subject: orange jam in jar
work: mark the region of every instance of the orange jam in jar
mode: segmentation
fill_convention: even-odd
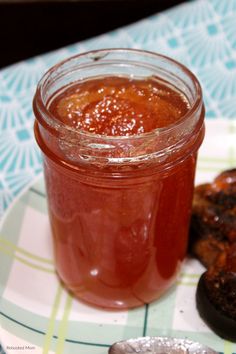
[[[93,305],[109,308],[132,308],[151,302],[161,296],[174,282],[186,253],[197,153],[204,136],[204,109],[200,85],[195,77],[188,69],[171,59],[154,53],[125,49],[109,49],[85,53],[71,58],[55,66],[44,75],[39,84],[34,98],[35,126],[36,139],[43,153],[45,177],[51,226],[53,235],[56,267],[59,277],[68,289],[78,298]]]

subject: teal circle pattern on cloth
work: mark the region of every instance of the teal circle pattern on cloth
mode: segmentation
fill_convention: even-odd
[[[39,150],[35,145],[32,127],[34,119],[31,106],[36,85],[43,73],[55,63],[69,56],[85,51],[98,48],[123,47],[138,48],[162,53],[170,56],[188,66],[198,77],[202,85],[206,107],[206,118],[211,119],[223,118],[236,119],[236,20],[236,0],[201,0],[187,2],[169,10],[152,16],[129,26],[114,31],[110,33],[69,46],[56,51],[27,60],[6,68],[0,71],[0,168],[1,172],[0,185],[0,213],[1,215],[21,189],[29,183],[41,170],[41,160]]]

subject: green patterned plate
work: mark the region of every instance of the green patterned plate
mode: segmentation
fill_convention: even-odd
[[[236,351],[236,345],[221,339],[211,332],[199,317],[195,307],[195,295],[196,285],[203,268],[196,260],[186,259],[182,272],[175,287],[159,300],[151,304],[134,310],[117,312],[95,309],[79,302],[64,290],[58,280],[54,268],[51,239],[43,179],[42,175],[20,195],[5,215],[2,225],[0,236],[0,255],[1,259],[0,280],[0,326],[1,341],[6,351],[10,353],[20,350],[24,353],[91,354],[105,354],[114,342],[147,335],[152,336],[170,336],[180,338],[187,338],[209,346],[220,352],[230,354]],[[197,183],[211,180],[219,171],[236,166],[236,148],[235,144],[236,128],[236,121],[219,120],[207,121],[206,139],[201,148],[197,172]]]

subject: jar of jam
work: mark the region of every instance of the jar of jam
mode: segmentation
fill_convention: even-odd
[[[201,89],[198,80],[186,67],[167,57],[146,51],[126,49],[108,49],[88,52],[75,56],[56,65],[45,74],[38,85],[33,104],[35,116],[35,136],[43,154],[44,168],[49,214],[53,237],[57,273],[64,284],[78,299],[96,306],[120,309],[137,307],[153,301],[162,295],[174,282],[186,253],[197,153],[204,136],[204,108]]]

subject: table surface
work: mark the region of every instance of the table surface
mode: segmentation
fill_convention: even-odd
[[[210,331],[200,320],[194,306],[194,293],[198,277],[203,270],[197,262],[187,262],[176,289],[165,296],[161,301],[140,309],[119,313],[111,313],[96,310],[83,306],[67,295],[57,282],[54,272],[50,246],[44,238],[40,245],[48,255],[46,268],[53,274],[51,284],[48,289],[43,290],[50,299],[36,297],[34,290],[39,291],[39,284],[43,287],[44,275],[40,278],[38,266],[44,267],[34,243],[26,240],[30,233],[37,233],[35,223],[41,223],[45,229],[45,234],[49,234],[45,202],[41,198],[44,194],[44,187],[41,175],[42,169],[40,153],[35,143],[32,128],[34,119],[31,104],[36,85],[42,74],[55,63],[69,56],[91,49],[114,47],[123,47],[138,48],[159,52],[170,56],[188,66],[200,80],[203,89],[206,108],[206,118],[207,132],[205,141],[200,151],[200,158],[197,170],[197,182],[206,181],[222,170],[236,165],[236,0],[197,0],[184,3],[176,7],[144,19],[134,24],[94,38],[71,45],[47,54],[35,57],[8,67],[0,71],[0,213],[3,217],[0,239],[1,266],[0,271],[0,325],[0,336],[4,346],[17,345],[32,345],[32,353],[106,353],[108,348],[114,341],[132,336],[149,335],[168,335],[193,339],[208,345],[225,354],[236,353],[236,345],[222,340]],[[32,267],[30,259],[38,260],[37,266]],[[24,282],[16,281],[25,273]],[[34,276],[40,282],[35,284],[33,280]],[[39,315],[39,309],[35,309],[35,304],[41,306]],[[90,333],[95,333],[93,339]],[[27,286],[32,288],[26,291]]]

